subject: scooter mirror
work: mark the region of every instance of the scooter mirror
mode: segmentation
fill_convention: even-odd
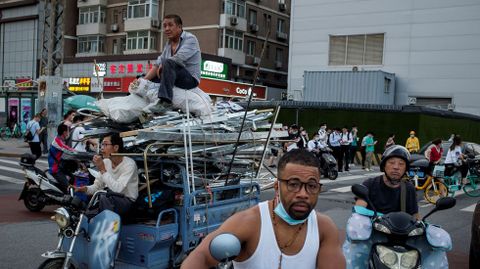
[[[368,195],[369,197],[369,192],[367,187],[361,184],[354,184],[351,189],[352,189],[353,194],[362,199],[366,201],[368,201],[369,200]]]
[[[443,210],[451,208],[455,206],[456,204],[456,199],[452,197],[441,197],[441,198],[437,200],[435,206],[437,210]]]
[[[224,233],[216,236],[210,243],[209,247],[210,253],[217,261],[224,262],[232,261],[234,259],[239,255],[241,249],[241,245],[239,239],[234,235],[230,233]]]

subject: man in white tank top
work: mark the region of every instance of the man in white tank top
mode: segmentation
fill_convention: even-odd
[[[314,211],[321,188],[320,180],[319,161],[313,154],[303,149],[297,149],[284,154],[278,164],[278,179],[275,185],[275,198],[243,211],[237,213],[225,221],[216,231],[209,234],[202,242],[187,258],[182,265],[181,269],[201,269],[216,266],[219,262],[212,257],[209,251],[210,242],[217,235],[223,233],[232,233],[240,240],[242,249],[239,255],[233,262],[235,269],[301,269],[328,268],[341,269],[346,267],[345,260],[341,250],[338,230],[332,220],[327,216]]]

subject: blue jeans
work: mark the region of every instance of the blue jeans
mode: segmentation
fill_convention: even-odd
[[[171,103],[173,96],[173,87],[176,86],[183,89],[191,89],[197,87],[199,83],[185,68],[177,63],[171,59],[167,59],[162,65],[161,78],[161,84],[159,89],[158,94],[159,99],[165,102]]]

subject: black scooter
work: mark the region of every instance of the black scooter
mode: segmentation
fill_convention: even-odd
[[[338,176],[337,162],[335,158],[332,153],[332,150],[328,147],[323,148],[325,149],[320,149],[319,153],[317,154],[319,158],[321,165],[321,170],[323,176],[331,180],[335,180]]]
[[[402,268],[414,269],[427,268],[448,268],[445,252],[451,248],[451,242],[448,233],[439,227],[425,222],[426,218],[437,211],[451,208],[457,203],[453,197],[442,197],[437,201],[435,206],[421,221],[417,221],[414,217],[404,212],[393,212],[383,215],[377,212],[369,199],[368,190],[365,186],[357,184],[352,186],[352,192],[358,197],[364,200],[370,205],[372,205],[373,211],[367,209],[363,207],[354,207],[354,214],[347,225],[347,240],[344,246],[344,252],[350,263],[346,268],[355,268],[355,267],[375,269]],[[367,249],[368,265],[366,260],[354,260],[366,253],[360,249]],[[363,233],[361,229],[371,224],[370,229],[362,229],[371,232]]]

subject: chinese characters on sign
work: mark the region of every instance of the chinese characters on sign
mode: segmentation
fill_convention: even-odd
[[[202,60],[201,71],[201,76],[207,78],[212,78],[226,80],[229,78],[227,76],[228,72],[228,65],[224,63],[206,60],[206,61]]]
[[[96,63],[98,64],[94,65],[93,76],[97,77],[97,73],[99,77],[102,77],[106,75],[107,65],[106,63]]]
[[[127,63],[125,64],[110,64],[109,67],[109,75],[113,75],[132,74],[140,74],[145,73],[152,69],[153,65],[150,63],[143,64],[139,63],[133,64],[135,63]]]
[[[68,85],[69,83],[68,89],[73,92],[87,92],[90,90],[91,78],[89,77],[84,77],[82,78],[71,78],[70,77]]]

